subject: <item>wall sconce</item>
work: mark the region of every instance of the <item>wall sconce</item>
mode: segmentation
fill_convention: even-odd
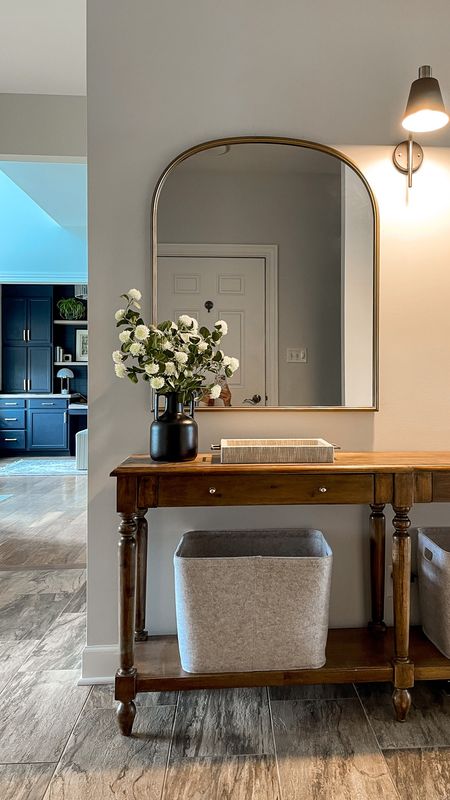
[[[413,132],[427,132],[439,129],[448,124],[449,120],[444,104],[438,81],[432,77],[432,71],[430,66],[420,66],[419,71],[419,77],[412,83],[404,116],[401,124],[409,133],[408,140],[403,141],[395,147],[393,154],[393,162],[397,169],[404,174],[408,174],[408,187],[412,187],[412,176],[420,167],[423,161],[423,151],[421,146],[411,138]]]

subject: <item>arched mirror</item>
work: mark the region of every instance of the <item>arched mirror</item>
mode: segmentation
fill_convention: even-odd
[[[228,334],[222,345],[227,354],[239,357],[240,367],[231,377],[213,408],[377,409],[377,370],[378,214],[374,196],[364,176],[346,156],[324,145],[299,140],[268,137],[235,137],[201,144],[179,155],[164,172],[155,190],[152,213],[154,320],[175,319],[185,312],[209,328],[220,318],[228,323]]]

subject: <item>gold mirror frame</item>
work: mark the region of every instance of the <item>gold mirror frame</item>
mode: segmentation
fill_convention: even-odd
[[[220,407],[200,407],[195,410],[212,412],[223,411],[247,412],[280,411],[352,411],[364,411],[373,412],[379,410],[379,347],[378,343],[379,333],[379,213],[376,198],[365,176],[354,162],[344,154],[334,148],[315,142],[287,137],[265,136],[237,136],[210,140],[194,146],[184,151],[174,158],[164,170],[158,180],[153,194],[151,207],[152,247],[152,321],[156,325],[157,317],[157,279],[158,243],[157,238],[158,204],[161,192],[168,177],[177,166],[190,157],[213,148],[241,144],[273,144],[294,146],[319,151],[332,156],[350,167],[358,176],[366,188],[371,202],[373,217],[373,341],[372,406],[357,407],[345,406],[304,406]]]

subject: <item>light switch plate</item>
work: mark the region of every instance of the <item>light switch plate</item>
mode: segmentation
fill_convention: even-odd
[[[308,363],[308,352],[306,347],[301,347],[299,348],[287,348],[286,359],[288,363]]]

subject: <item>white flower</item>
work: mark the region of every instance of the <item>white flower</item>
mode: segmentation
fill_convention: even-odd
[[[124,378],[127,374],[127,370],[123,363],[115,363],[115,372],[116,376],[120,378]]]
[[[178,325],[174,322],[172,320],[171,325],[171,330],[175,332],[178,331]]]
[[[222,335],[223,336],[227,334],[228,330],[228,325],[224,320],[220,320],[215,323],[215,328],[219,330]]]
[[[149,363],[145,365],[145,371],[148,375],[152,375],[156,374],[159,370],[159,365],[153,362],[154,363]]]
[[[128,329],[120,332],[119,337],[118,337],[121,343],[126,343],[130,340],[131,336],[131,331]]]
[[[143,345],[137,342],[135,342],[131,344],[130,349],[130,353],[134,356],[142,355],[145,354],[145,349]]]
[[[191,335],[188,333],[180,333],[179,335],[182,341],[186,343],[190,342]]]
[[[205,352],[208,348],[208,346],[206,342],[204,341],[200,341],[197,346],[198,351],[201,352]]]
[[[135,301],[140,301],[142,297],[142,293],[138,290],[134,288],[132,288],[127,293],[129,297],[130,298]]]
[[[187,377],[191,377],[193,374],[192,370],[185,370],[184,374],[186,378]]]
[[[231,363],[231,357],[227,356],[224,356],[222,360],[222,363],[224,367],[229,366]]]
[[[161,377],[155,377],[150,380],[150,384],[152,388],[157,390],[162,388],[164,385],[164,379]]]
[[[134,333],[135,338],[140,341],[143,341],[147,339],[149,335],[150,331],[148,327],[143,324],[141,324],[136,326]]]
[[[125,309],[120,309],[115,312],[115,318],[117,322],[121,320],[125,317]]]
[[[112,353],[112,358],[114,363],[119,364],[122,362],[123,356],[122,352],[119,350],[117,350]]]
[[[168,339],[164,339],[161,343],[161,349],[166,350],[173,351],[174,348],[172,344]]]
[[[198,330],[199,325],[196,319],[187,315],[180,315],[178,322],[188,328],[195,332]]]
[[[166,375],[174,375],[176,372],[176,367],[174,363],[170,361],[166,363],[164,371]]]
[[[230,360],[230,364],[229,362],[228,367],[231,371],[233,374],[239,367],[239,361],[236,357],[231,357]]]
[[[174,356],[175,360],[180,364],[186,364],[188,360],[188,355],[185,353],[181,351],[175,351]]]
[[[214,385],[213,385],[210,391],[210,398],[215,399],[219,398],[220,395],[222,390],[221,386],[218,384]]]

